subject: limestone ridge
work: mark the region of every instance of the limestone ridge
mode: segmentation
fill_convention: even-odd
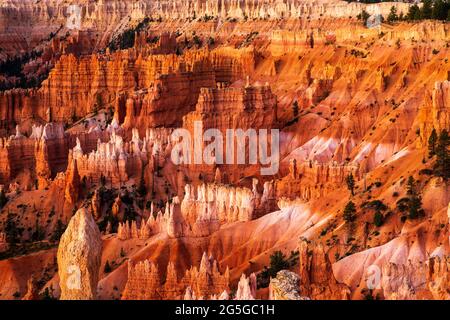
[[[186,184],[184,197],[181,203],[178,197],[173,198],[171,203],[167,202],[164,209],[158,211],[152,203],[148,219],[141,221],[139,226],[135,220],[131,221],[119,222],[118,229],[118,236],[119,240],[138,239],[147,239],[156,234],[167,234],[170,238],[193,237],[206,237],[220,229],[221,225],[236,222],[246,222],[256,219],[258,215],[263,215],[270,211],[273,194],[271,182],[265,182],[263,194],[259,194],[256,188],[257,182],[255,178],[253,191],[247,188],[237,188],[224,185],[219,183],[203,184],[195,188],[191,184]]]

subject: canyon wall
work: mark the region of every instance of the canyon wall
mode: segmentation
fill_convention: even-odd
[[[26,119],[36,123],[40,121],[64,121],[68,119],[78,120],[103,108],[115,109],[116,119],[128,129],[133,122],[133,127],[137,125],[143,134],[146,127],[171,126],[181,125],[182,116],[195,109],[201,88],[215,87],[217,81],[231,82],[243,77],[252,71],[252,62],[253,56],[251,51],[220,49],[211,52],[204,50],[190,52],[184,56],[168,55],[156,55],[146,46],[145,48],[133,48],[104,55],[92,55],[79,58],[71,54],[62,56],[38,90],[16,89],[0,93],[0,119],[5,124],[16,123],[21,124]]]

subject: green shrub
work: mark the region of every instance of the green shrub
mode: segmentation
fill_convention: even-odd
[[[104,273],[109,273],[113,270],[112,269],[110,265],[108,260],[107,260],[104,267]]]
[[[344,209],[344,212],[343,217],[346,222],[351,222],[355,220],[356,216],[356,209],[355,205],[351,200],[350,203],[349,201]]]
[[[383,214],[379,211],[377,211],[374,216],[374,220],[373,222],[376,227],[381,227],[383,225],[384,219]]]

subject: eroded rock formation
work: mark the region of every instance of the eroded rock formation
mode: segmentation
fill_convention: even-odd
[[[431,258],[425,262],[410,262],[405,265],[400,265],[392,263],[386,264],[382,267],[381,287],[385,299],[392,300],[410,300],[423,299],[448,300],[450,296],[448,291],[450,278],[450,274],[449,270],[450,264],[448,257],[441,257],[437,256]]]
[[[82,208],[77,211],[70,221],[64,234],[62,235],[58,249],[58,272],[60,281],[61,295],[61,300],[88,300],[95,299],[97,295],[97,285],[99,278],[99,271],[102,248],[101,235],[95,222],[92,216],[86,209]]]
[[[299,246],[300,266],[300,295],[314,300],[327,299],[346,300],[350,299],[350,289],[344,284],[338,283],[334,276],[330,261],[326,253],[322,244],[317,244],[309,243],[308,240],[300,240]]]
[[[7,138],[2,138],[0,145],[0,157],[3,159],[0,171],[0,177],[3,182],[7,181],[15,177],[24,170],[30,170],[36,175],[38,186],[43,187],[47,186],[48,179],[55,177],[57,173],[65,169],[67,165],[67,138],[62,124],[49,123],[44,126],[33,126],[31,134],[28,138],[21,133],[19,127],[16,128],[16,134]]]
[[[301,282],[299,276],[295,273],[287,270],[283,270],[278,272],[276,277],[270,280],[269,291],[269,300],[305,300],[305,298],[301,297],[299,293],[300,283]]]
[[[168,263],[165,283],[161,283],[158,267],[153,263],[147,260],[136,263],[129,262],[128,271],[128,278],[126,286],[122,296],[123,300],[170,299],[182,299],[191,300],[207,298],[214,296],[219,296],[225,299],[227,295],[223,293],[229,291],[229,273],[228,268],[222,275],[219,271],[217,263],[213,258],[204,253],[201,260],[199,268],[194,266],[187,270],[183,277],[179,277],[172,263]]]

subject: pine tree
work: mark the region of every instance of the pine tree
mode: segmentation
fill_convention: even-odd
[[[362,10],[360,14],[357,17],[358,19],[362,21],[365,26],[367,23],[368,18],[369,20],[370,15],[366,10]]]
[[[412,219],[417,219],[422,212],[421,203],[422,205],[420,197],[416,196],[412,197],[411,198],[409,204],[409,218]]]
[[[432,0],[423,0],[423,4],[421,10],[421,18],[424,19],[431,19],[432,15]]]
[[[142,170],[140,181],[137,191],[138,193],[141,197],[145,197],[147,190],[144,177],[144,170]]]
[[[100,107],[103,105],[103,100],[101,94],[97,94],[96,99],[97,106]]]
[[[297,101],[294,101],[292,108],[293,108],[293,114],[294,118],[298,117],[299,111],[299,106]]]
[[[309,42],[310,48],[314,48],[314,42],[315,44],[314,40],[314,37],[313,32],[310,33]]]
[[[45,232],[39,225],[38,219],[36,219],[35,228],[35,230],[33,234],[32,235],[32,240],[35,241],[40,241],[44,239],[45,237]]]
[[[100,179],[100,183],[102,187],[105,187],[106,185],[106,178],[103,174],[102,172]],[[82,177],[85,178],[85,177],[86,176]]]
[[[407,20],[412,21],[416,20],[420,20],[421,18],[421,13],[420,9],[417,4],[415,4],[411,6],[410,5],[407,16]]]
[[[110,265],[108,260],[107,260],[104,267],[104,273],[109,273],[113,270],[112,269]]]
[[[351,222],[355,220],[356,216],[356,209],[355,204],[351,201],[349,202],[348,202],[344,210],[344,213],[343,217],[346,222]]]
[[[383,222],[383,216],[381,212],[380,211],[376,211],[374,217],[374,222],[373,220],[374,225],[378,227],[382,226]]]
[[[407,195],[414,195],[416,194],[415,187],[415,181],[413,177],[411,176],[409,176],[407,183]]]
[[[435,0],[434,3],[432,10],[432,19],[440,20],[444,20],[447,18],[447,14],[449,9],[450,3],[449,1]]]
[[[422,206],[421,198],[417,191],[416,186],[416,182],[412,176],[411,175],[408,179],[407,185],[408,205],[408,218],[412,219],[416,219],[424,213]]]
[[[54,297],[53,290],[54,292],[52,285],[49,290],[49,287],[46,287],[44,291],[40,296],[42,300],[58,300]]]
[[[346,182],[349,192],[350,190],[353,197],[354,195],[354,193],[355,181],[353,176],[351,172],[346,178]]]
[[[391,23],[398,20],[399,19],[397,14],[397,10],[395,6],[391,6],[389,16],[388,14],[387,20],[390,24]]]
[[[286,258],[284,254],[280,251],[275,251],[270,257],[270,264],[269,273],[271,277],[275,277],[278,272],[284,269],[290,268],[289,267],[289,263]]]
[[[14,221],[14,216],[10,213],[8,213],[5,229],[5,231],[8,243],[12,246],[15,246],[18,241],[20,240],[19,237],[19,233],[20,233]]]
[[[437,133],[435,129],[434,128],[428,140],[428,144],[429,158],[432,158],[436,153],[436,145],[438,138]]]
[[[438,143],[436,149],[436,155],[437,159],[434,168],[434,172],[436,176],[444,178],[446,181],[450,176],[450,157],[449,153],[448,148],[450,144],[450,138],[448,132],[444,129],[439,136]]]

